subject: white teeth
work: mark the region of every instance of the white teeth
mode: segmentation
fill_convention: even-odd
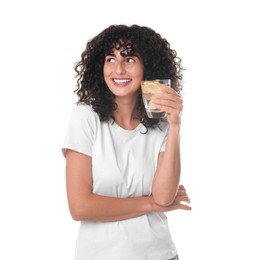
[[[130,80],[126,80],[124,79],[120,80],[118,79],[114,79],[114,82],[119,83],[126,83],[130,82]]]

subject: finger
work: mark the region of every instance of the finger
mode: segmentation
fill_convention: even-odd
[[[173,103],[158,101],[160,102],[153,102],[156,108],[164,111],[168,113],[168,115],[173,115],[175,117],[180,117],[182,109],[183,109],[183,106],[181,104],[177,104]]]
[[[189,205],[183,204],[176,204],[175,207],[175,209],[187,210],[191,210],[192,209]]]
[[[174,201],[177,202],[185,202],[190,203],[190,199],[187,195],[183,196],[179,195],[178,197],[177,195]]]
[[[187,196],[182,196],[180,200],[181,202],[185,202],[190,203],[190,198]]]
[[[155,103],[159,105],[172,106],[176,108],[178,107],[182,109],[183,104],[183,100],[180,98],[172,94],[166,93],[157,93],[153,95],[151,99],[153,101],[154,105]]]
[[[180,184],[178,188],[178,190],[182,190],[186,191],[185,187],[184,186]]]
[[[181,189],[177,191],[177,196],[182,196],[187,195],[185,190]]]
[[[182,98],[181,94],[177,92],[177,91],[172,88],[166,87],[168,86],[164,86],[161,88],[161,92],[171,93],[177,96]]]
[[[154,105],[159,109],[165,110],[166,112],[173,113],[179,111],[177,112],[180,113],[182,111],[183,107],[182,102],[176,101],[178,100],[170,99],[161,99],[156,97],[151,99]],[[173,111],[176,110],[178,110],[177,111]]]
[[[160,99],[171,100],[175,102],[181,103],[181,104],[183,103],[183,99],[179,96],[175,94],[177,93],[161,92],[159,92],[155,94],[151,97],[154,99]]]

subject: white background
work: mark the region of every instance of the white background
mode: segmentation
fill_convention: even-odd
[[[129,25],[135,23],[153,28],[169,41],[183,61],[183,65],[186,69],[184,76],[184,105],[182,131],[182,182],[186,187],[192,201],[193,210],[189,212],[177,211],[168,214],[171,231],[181,260],[193,260],[243,259],[260,260],[259,243],[260,239],[259,186],[260,162],[259,154],[260,140],[259,114],[260,110],[259,93],[260,84],[259,75],[260,52],[259,27],[260,21],[257,1],[248,0],[244,1],[191,1],[136,1],[86,1],[73,0],[54,1],[5,0],[0,3],[0,84],[1,88],[0,103],[0,117],[1,123],[0,148],[0,237],[1,241],[0,258],[4,260],[15,259],[39,260],[54,259],[73,260],[78,224],[72,220],[68,212],[65,189],[64,162],[60,150],[69,118],[76,96],[73,92],[75,84],[73,65],[78,60],[87,41],[109,25],[123,23]]]

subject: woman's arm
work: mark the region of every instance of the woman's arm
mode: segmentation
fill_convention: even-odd
[[[180,120],[182,108],[182,99],[173,89],[169,88],[164,88],[161,93],[154,95],[156,97],[153,101],[157,108],[165,110],[168,113],[167,118],[169,125],[168,134],[165,151],[160,153],[158,160],[157,167],[152,187],[152,192],[154,199],[156,203],[162,206],[167,206],[173,203],[178,190],[180,179],[181,166],[180,153]]]
[[[91,157],[72,150],[67,150],[66,157],[66,181],[68,201],[71,214],[74,220],[112,221],[116,221],[138,216],[150,212],[152,208],[151,198],[147,197],[127,198],[116,198],[97,195],[92,192],[92,162]]]
[[[179,209],[184,209],[188,210],[191,208],[179,202],[184,201],[189,203],[189,199],[184,188],[179,193],[178,199],[172,205],[165,207],[161,207],[156,204],[152,196],[148,196],[132,198],[116,198],[97,195],[92,193],[92,168],[91,157],[72,150],[67,150],[66,155],[66,181],[68,201],[71,214],[74,220],[108,221],[117,221],[139,216],[153,211],[164,212]]]

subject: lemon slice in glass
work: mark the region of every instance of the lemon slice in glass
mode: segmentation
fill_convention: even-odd
[[[156,82],[158,81],[153,81],[151,82],[144,82],[142,85],[142,92],[148,94],[148,93],[153,94],[160,92],[160,87],[161,89],[160,83]]]

